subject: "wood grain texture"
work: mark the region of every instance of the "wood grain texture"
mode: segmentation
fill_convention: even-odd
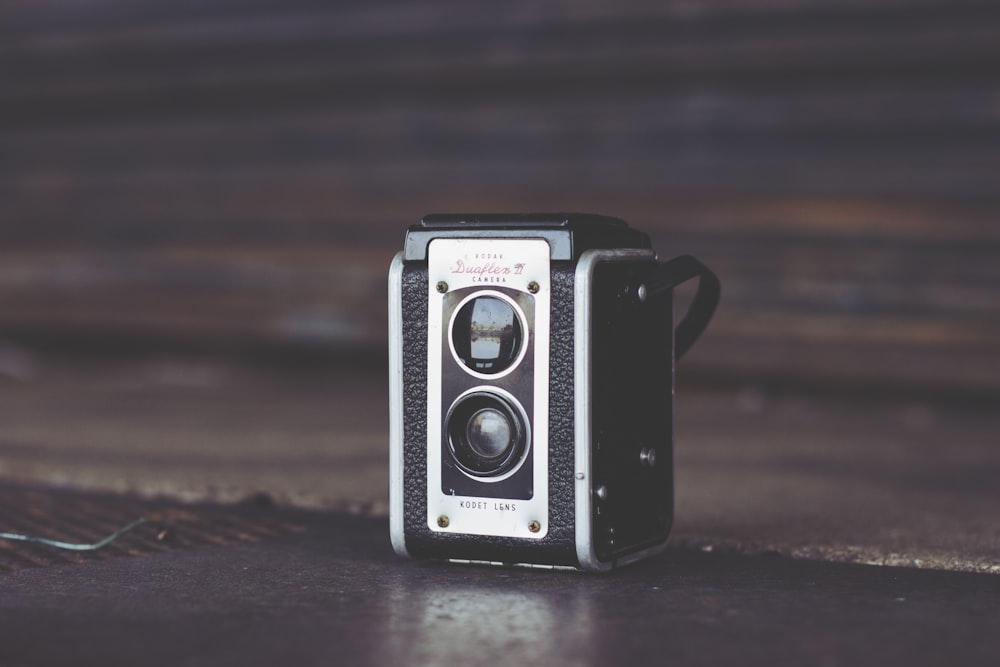
[[[1000,9],[990,2],[802,0],[545,4],[511,3],[291,2],[50,0],[0,6],[0,338],[55,341],[112,340],[150,346],[315,346],[374,353],[385,345],[385,269],[407,226],[432,210],[585,210],[618,215],[649,231],[662,255],[694,252],[721,273],[725,292],[718,319],[688,364],[710,374],[990,391],[1000,390],[1000,303],[995,294],[1000,262],[1000,125],[996,82],[1000,73]]]
[[[1000,546],[995,528],[1000,510],[1000,453],[995,442],[1000,419],[993,404],[984,407],[950,406],[888,396],[842,401],[764,390],[700,391],[681,380],[676,401],[676,520],[671,540],[690,549],[779,554],[818,560],[1000,573]],[[42,357],[34,373],[18,382],[0,379],[0,480],[32,485],[130,493],[192,501],[238,502],[264,493],[282,505],[343,510],[385,517],[388,511],[387,373],[318,366],[309,372],[183,356],[82,365]]]

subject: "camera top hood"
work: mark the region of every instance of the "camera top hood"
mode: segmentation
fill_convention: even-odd
[[[554,261],[576,261],[584,251],[597,248],[652,248],[647,234],[629,227],[624,220],[608,216],[580,213],[513,213],[509,214],[433,214],[425,216],[420,224],[408,228],[402,257],[406,261],[425,261],[429,241],[439,238],[539,238],[547,241],[550,248],[550,259]]]

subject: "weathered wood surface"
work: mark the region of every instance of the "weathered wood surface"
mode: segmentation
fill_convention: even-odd
[[[0,17],[0,337],[68,346],[94,340],[147,346],[316,347],[379,354],[385,342],[384,272],[406,226],[429,211],[573,209],[617,214],[650,231],[663,255],[694,251],[722,274],[725,292],[717,323],[689,360],[690,368],[720,375],[995,392],[1000,388],[1000,223],[1000,119],[995,110],[1000,68],[1000,8],[989,2],[790,0],[547,5],[520,1],[500,5],[291,2],[48,1],[4,3]]]
[[[747,389],[736,392],[701,392],[682,382],[677,397],[675,542],[702,549],[758,553],[770,551],[813,559],[1000,573],[1000,546],[996,529],[1000,518],[1000,450],[995,445],[1000,416],[992,406],[975,409],[891,398],[844,402]],[[186,358],[74,365],[40,357],[20,381],[0,379],[0,479],[32,485],[133,493],[189,500],[237,501],[262,493],[285,505],[343,510],[383,516],[388,512],[387,375],[332,367],[296,372]]]

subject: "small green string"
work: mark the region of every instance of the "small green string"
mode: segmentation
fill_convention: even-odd
[[[149,522],[146,518],[139,518],[97,542],[90,544],[73,543],[26,535],[13,533],[0,532],[0,539],[38,543],[62,549],[76,551],[92,551],[100,549],[106,546],[123,534],[139,526]]]

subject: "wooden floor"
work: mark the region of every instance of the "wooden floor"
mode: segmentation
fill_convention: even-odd
[[[1000,573],[1000,450],[995,446],[1000,417],[991,406],[961,405],[942,400],[839,396],[768,390],[759,386],[707,386],[680,376],[677,401],[675,543],[707,551],[773,552],[810,559]],[[124,492],[189,501],[235,501],[265,493],[281,505],[341,510],[380,517],[387,513],[387,383],[385,372],[330,363],[306,368],[177,357],[72,361],[36,357],[22,360],[19,374],[0,376],[0,483]]]

